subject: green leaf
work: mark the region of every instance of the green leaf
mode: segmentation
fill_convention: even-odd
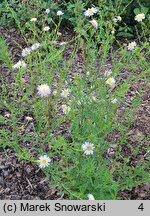
[[[133,98],[132,104],[134,107],[138,107],[140,104],[140,98],[135,98],[134,100]]]
[[[150,9],[146,7],[142,7],[141,10],[142,13],[147,14],[149,10]]]
[[[0,116],[0,123],[2,123],[6,120],[5,119],[1,114]]]
[[[131,37],[129,38],[133,37],[133,34],[126,32],[119,32],[116,36]]]
[[[134,11],[135,15],[139,14],[140,13],[141,13],[139,8],[135,8]]]

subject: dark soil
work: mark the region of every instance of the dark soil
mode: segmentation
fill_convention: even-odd
[[[57,189],[53,190],[51,187],[50,183],[46,181],[46,178],[42,171],[35,164],[23,160],[19,161],[16,153],[10,149],[0,149],[0,199],[16,200],[27,199],[63,199],[63,195],[62,197]],[[142,85],[147,86],[146,89],[141,97],[141,104],[139,108],[135,109],[135,120],[132,125],[132,126],[128,132],[129,142],[131,146],[137,145],[137,139],[141,138],[141,152],[135,157],[131,157],[132,161],[129,162],[133,165],[136,166],[138,159],[142,160],[146,163],[149,152],[146,152],[144,149],[150,145],[150,143],[146,140],[142,140],[142,137],[147,137],[150,133],[150,129],[149,125],[150,119],[150,94],[149,87],[145,79],[143,79],[130,88],[130,92],[126,96],[126,106],[130,107],[131,102],[137,93],[138,95],[138,90]],[[20,59],[20,50],[17,48],[16,43],[20,44],[25,47],[25,41],[16,33],[15,29],[9,30],[0,27],[1,33],[5,38],[13,56],[15,63]],[[146,199],[144,200],[150,199],[150,183],[146,183],[136,187],[131,190],[126,190],[120,191],[119,195],[120,199],[133,200]],[[13,82],[11,75],[9,70],[0,64],[1,74],[6,77],[7,82]],[[73,66],[73,70],[77,71],[78,68],[78,73],[82,73],[82,66],[81,58],[77,56],[75,65],[77,65],[77,69]],[[122,148],[122,152],[125,156],[125,154],[131,154],[131,153],[125,144]],[[69,37],[69,33],[64,31],[62,37],[62,41]],[[7,118],[9,118],[9,113],[7,113],[7,110],[1,110],[2,114]],[[72,50],[68,48],[65,53],[65,57],[69,56]],[[108,153],[107,157],[112,157],[114,149],[112,148]],[[62,134],[62,132],[66,126],[62,126],[63,128],[58,128],[58,134]],[[117,113],[121,113],[124,108],[124,104]],[[117,139],[119,135],[117,133],[113,136]],[[107,65],[111,65],[109,61]]]
[[[9,149],[5,151],[1,149],[0,152],[0,198],[1,200],[5,199],[10,200],[37,200],[42,199],[40,200],[48,199],[52,200],[61,199],[61,197],[59,194],[57,189],[54,190],[50,189],[50,188],[42,171],[36,165],[29,162],[23,160],[19,161],[16,153]]]

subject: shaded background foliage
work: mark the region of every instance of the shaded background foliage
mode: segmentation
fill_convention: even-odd
[[[109,0],[95,0],[91,1],[87,0],[59,0],[31,0],[33,1],[25,0],[0,0],[0,24],[3,25],[9,26],[15,25],[14,19],[10,11],[10,7],[16,12],[21,24],[24,25],[30,18],[35,17],[42,13],[46,8],[50,8],[51,10],[50,16],[55,16],[57,10],[61,9],[64,13],[63,20],[63,25],[75,28],[77,24],[78,20],[77,11],[79,6],[80,6],[79,10],[87,8],[93,6],[95,6],[99,8],[100,13],[104,20],[108,21],[112,19],[115,15],[121,15],[123,22],[115,29],[119,32],[117,36],[132,37],[135,35],[135,31],[133,28],[133,26],[138,24],[134,19],[135,15],[134,10],[138,8],[141,13],[141,8],[143,8],[142,12],[148,13],[150,6],[150,0],[115,0],[117,1]],[[147,17],[146,24],[148,27],[150,24],[150,18]],[[139,24],[138,28],[139,29],[141,28]],[[98,15],[96,17],[98,20]]]

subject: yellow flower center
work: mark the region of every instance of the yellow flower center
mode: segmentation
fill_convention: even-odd
[[[88,11],[90,14],[93,13],[93,9],[89,9]]]
[[[143,17],[143,15],[142,14],[138,14],[137,17],[138,19],[142,19]]]
[[[45,93],[46,93],[48,89],[47,88],[46,86],[42,86],[41,89],[42,92]]]
[[[67,95],[68,91],[67,93],[67,90],[64,90],[63,93],[65,95]]]
[[[46,162],[46,159],[42,159],[41,162],[42,164],[46,164],[47,160]]]
[[[86,149],[87,150],[91,150],[93,148],[91,146],[87,146]]]
[[[112,79],[110,78],[106,81],[109,83],[113,82],[112,81]]]
[[[131,48],[135,47],[134,46],[134,44],[130,43],[129,46]]]
[[[67,112],[68,111],[68,107],[66,105],[64,108],[63,106],[63,110]]]

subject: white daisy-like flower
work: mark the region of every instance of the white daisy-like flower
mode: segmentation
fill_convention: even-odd
[[[28,121],[32,121],[34,119],[32,117],[28,116],[27,116],[24,118]]]
[[[39,166],[40,168],[44,168],[50,165],[51,159],[46,155],[42,156],[40,156],[38,162],[39,162]]]
[[[111,102],[114,104],[116,104],[118,101],[115,97]]]
[[[19,60],[14,66],[13,64],[13,69],[17,69],[22,67],[23,68],[27,67],[26,66],[26,64],[23,60]]]
[[[137,45],[137,44],[134,40],[133,42],[129,43],[127,47],[128,50],[133,50]]]
[[[70,107],[67,105],[62,105],[62,110],[64,114],[66,114],[70,111]]]
[[[50,9],[49,8],[45,10],[45,13],[48,14],[50,13]]]
[[[92,194],[88,194],[87,196],[89,200],[95,200],[94,196]]]
[[[111,34],[115,34],[115,29],[111,31]]]
[[[113,22],[117,23],[119,21],[120,23],[122,19],[121,16],[116,16],[113,18]]]
[[[145,14],[143,13],[139,14],[138,13],[135,17],[135,20],[138,22],[142,22],[143,20],[144,18],[145,20]]]
[[[62,46],[67,44],[67,42],[60,42],[59,45]]]
[[[57,16],[62,16],[64,13],[60,10],[58,11],[57,12]]]
[[[20,66],[23,68],[27,67],[26,66],[26,65],[25,61],[21,60],[18,62],[20,62]]]
[[[95,14],[95,12],[96,14],[98,10],[96,9],[98,8],[91,7],[93,8],[88,8],[84,13],[85,16],[89,17]]]
[[[95,147],[94,148],[94,144],[87,142],[85,142],[82,146],[83,151],[84,149],[84,154],[87,155],[93,154],[93,151]]]
[[[104,76],[106,77],[110,76],[112,74],[112,70],[110,69],[106,70],[105,69]]]
[[[20,64],[18,64],[18,62],[12,66],[13,69],[17,69],[20,68]]]
[[[48,85],[46,84],[41,84],[43,85],[39,85],[37,89],[38,90],[38,94],[42,97],[47,97],[50,93],[51,95],[51,91]]]
[[[50,30],[50,27],[49,26],[45,26],[43,29],[44,33],[45,32]]]
[[[53,93],[53,95],[56,95],[57,94],[57,90],[54,90]]]
[[[40,43],[36,43],[31,46],[31,50],[33,50],[33,51],[38,49],[40,47]]]
[[[57,45],[59,43],[56,41],[51,41],[51,44],[53,44]]]
[[[4,117],[9,118],[10,118],[11,114],[10,116],[10,113],[6,113],[4,116]]]
[[[117,19],[120,23],[122,19],[121,16],[117,16]]]
[[[32,22],[36,22],[37,20],[37,18],[31,18],[30,21]]]
[[[63,34],[61,32],[57,32],[57,35],[60,36]]]
[[[117,23],[117,21],[118,21],[116,17],[112,19],[113,21],[113,22]]]
[[[116,80],[112,77],[110,77],[110,78],[106,80],[106,84],[111,85],[109,86],[114,86],[116,82]]]
[[[92,20],[90,20],[89,23],[96,29],[98,29],[98,22],[94,19]]]
[[[69,89],[63,89],[60,95],[61,97],[66,98],[69,96]]]
[[[30,48],[26,48],[22,50],[22,56],[24,57],[30,55],[31,51],[31,49]]]
[[[93,101],[97,101],[97,100],[96,96],[92,95],[92,99]]]
[[[137,46],[137,43],[135,41],[131,42],[135,45],[133,46]]]

